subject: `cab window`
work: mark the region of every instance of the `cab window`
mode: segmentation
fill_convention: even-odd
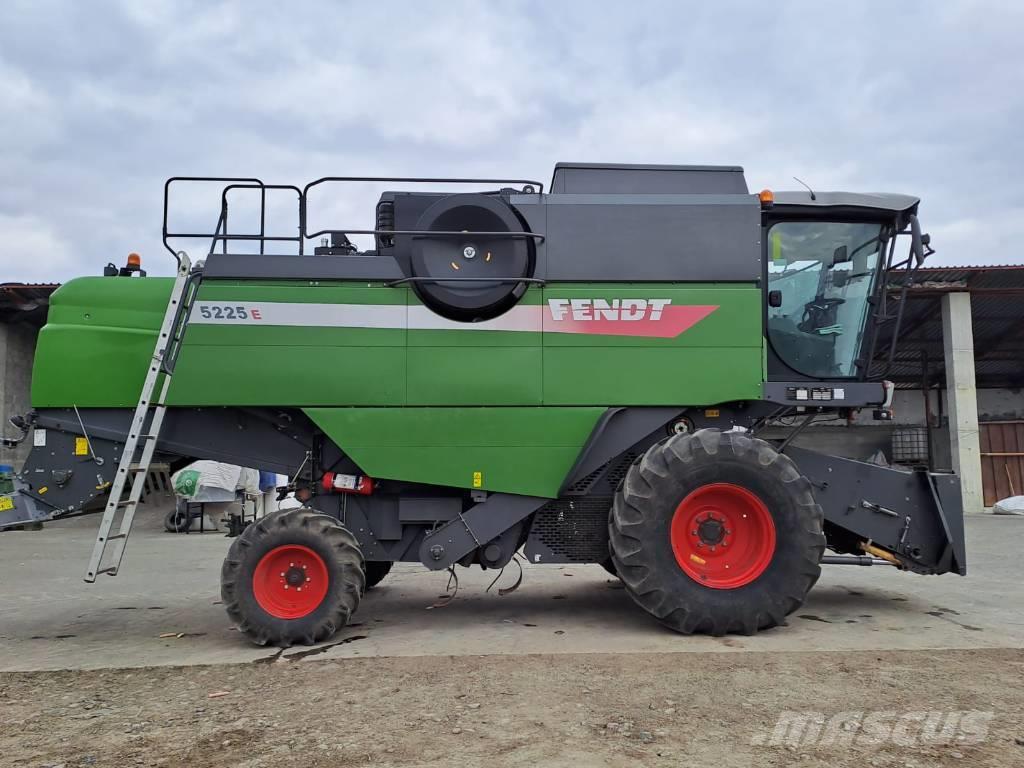
[[[778,222],[770,228],[768,236],[768,290],[781,292],[781,306],[768,308],[768,336],[776,354],[795,371],[816,378],[844,378],[856,375],[856,363],[864,338],[870,297],[874,289],[880,257],[882,226],[877,223],[854,223],[811,221]]]

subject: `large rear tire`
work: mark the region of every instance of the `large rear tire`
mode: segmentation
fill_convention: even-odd
[[[363,558],[355,537],[335,519],[307,508],[296,508],[273,513],[249,526],[232,544],[222,566],[221,595],[228,614],[239,630],[257,644],[288,647],[296,643],[313,644],[329,637],[346,624],[358,606],[366,581]]]
[[[811,485],[787,456],[778,453],[769,443],[738,433],[708,429],[677,435],[651,447],[640,460],[632,465],[615,497],[609,523],[610,549],[614,565],[630,596],[660,622],[680,633],[749,634],[784,623],[786,616],[798,608],[820,575],[820,562],[825,546],[822,511],[813,498]]]

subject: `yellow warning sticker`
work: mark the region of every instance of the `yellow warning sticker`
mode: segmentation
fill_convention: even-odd
[[[704,414],[706,418],[720,418],[720,409],[705,409]]]
[[[75,440],[74,456],[84,456],[89,455],[89,447],[87,438],[83,437],[76,437]]]
[[[48,486],[44,486],[38,489],[38,495],[42,495],[49,491]]]
[[[483,483],[482,475],[482,471],[474,471],[472,478],[472,488],[481,488]]]
[[[690,553],[690,560],[696,563],[702,565],[706,564],[706,560],[702,558],[695,554]]]
[[[0,511],[5,511],[13,509],[14,507],[13,501],[11,497],[7,496],[0,496]]]

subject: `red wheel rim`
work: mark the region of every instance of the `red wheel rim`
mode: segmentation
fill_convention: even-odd
[[[734,589],[750,583],[757,579],[769,565],[775,551],[776,537],[774,521],[766,506],[758,496],[745,488],[727,483],[713,483],[690,492],[678,505],[671,523],[671,543],[678,564],[685,573],[700,584],[714,589]]]
[[[328,569],[323,559],[310,548],[299,545],[282,545],[271,550],[262,557],[255,570],[253,577],[253,592],[258,605],[270,615],[282,619],[297,619],[312,613],[322,602],[327,593],[329,584]]]

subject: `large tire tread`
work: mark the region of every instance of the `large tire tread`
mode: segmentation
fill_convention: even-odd
[[[295,508],[274,513],[249,526],[234,540],[222,565],[221,578],[221,597],[228,615],[236,627],[257,645],[273,645],[285,648],[297,643],[314,644],[327,638],[346,625],[357,608],[366,585],[364,560],[355,537],[334,518],[307,508]],[[263,552],[280,545],[296,542],[314,546],[325,560],[332,575],[332,584],[320,608],[308,616],[291,620],[277,619],[261,610],[252,595],[251,582],[254,569]]]
[[[609,520],[609,547],[614,565],[630,596],[660,622],[684,634],[703,633],[719,636],[732,633],[751,635],[760,630],[784,624],[786,616],[798,608],[820,575],[820,562],[825,546],[821,507],[815,502],[809,481],[801,475],[792,460],[765,441],[737,433],[706,429],[690,434],[676,435],[651,447],[628,471],[614,501]],[[714,472],[714,463],[737,462],[757,467],[790,496],[795,523],[788,540],[786,563],[777,564],[779,544],[769,569],[784,569],[785,574],[774,582],[781,587],[769,592],[756,583],[732,590],[714,590],[653,565],[649,547],[659,545],[652,539],[653,517],[664,516],[690,488],[686,480],[697,469]]]

